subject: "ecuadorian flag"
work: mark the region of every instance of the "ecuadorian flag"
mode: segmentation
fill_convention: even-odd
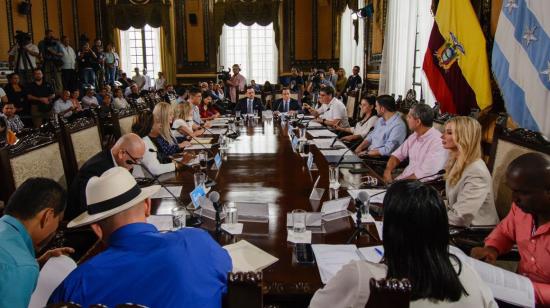
[[[492,54],[492,69],[504,99],[507,111],[510,115],[521,127],[540,132],[547,137],[550,137],[550,0],[504,0],[499,19]]]
[[[437,8],[435,19],[424,60],[423,67],[430,86],[437,100],[441,105],[441,111],[462,115],[469,115],[472,108],[484,109],[492,104],[492,97],[490,83],[490,77],[485,38],[474,10],[469,0],[440,0]]]

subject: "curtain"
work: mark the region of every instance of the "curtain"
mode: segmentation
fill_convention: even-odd
[[[163,26],[160,30],[160,49],[161,67],[168,84],[174,84],[176,81],[176,67],[174,55],[175,54],[174,47],[172,43],[174,40],[170,36],[170,32],[168,28]],[[153,76],[156,78],[158,76]]]
[[[364,48],[364,23],[367,19],[358,19],[355,23],[351,16],[353,10],[346,6],[341,18],[340,55],[340,67],[344,68],[347,76],[351,74],[352,67],[356,65],[360,67],[364,67],[364,56],[363,52]],[[365,6],[365,0],[358,0],[358,7],[361,8]],[[357,41],[355,36],[357,32]]]
[[[405,96],[406,92],[413,87],[413,78],[415,50],[415,40],[418,51],[416,66],[422,66],[422,64],[433,22],[433,17],[430,10],[432,0],[412,0],[408,1],[388,0],[387,22],[385,33],[381,68],[380,69],[381,76],[379,86],[379,94],[392,94]],[[427,82],[423,73],[420,69],[417,73],[422,73],[416,80],[422,82],[421,93],[417,93],[417,99],[424,98],[428,104],[433,105],[435,101]],[[419,33],[417,38],[416,34],[417,30]]]

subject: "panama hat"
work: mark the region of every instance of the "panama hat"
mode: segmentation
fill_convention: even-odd
[[[86,188],[87,211],[70,221],[67,227],[72,228],[78,227],[94,223],[126,210],[155,194],[160,189],[159,185],[140,188],[132,175],[125,168],[119,167],[114,167],[104,172],[100,177],[95,176],[89,179]]]

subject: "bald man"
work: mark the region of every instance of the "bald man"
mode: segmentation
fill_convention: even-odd
[[[86,210],[86,203],[85,190],[89,179],[94,176],[99,176],[108,169],[118,166],[131,170],[134,163],[140,163],[144,155],[145,149],[145,143],[137,134],[129,133],[119,138],[113,147],[109,150],[104,150],[93,156],[79,169],[78,173],[72,183],[68,192],[68,201],[67,208],[65,212],[65,218],[69,220],[74,218]]]
[[[512,206],[509,213],[485,240],[485,246],[472,249],[471,253],[472,257],[483,260],[490,263],[494,263],[499,255],[509,252],[513,245],[517,244],[519,253],[521,257],[517,272],[527,277],[532,281],[535,292],[535,300],[538,306],[550,306],[550,167],[550,160],[539,153],[528,153],[518,157],[509,165],[506,175],[507,184],[512,191]]]

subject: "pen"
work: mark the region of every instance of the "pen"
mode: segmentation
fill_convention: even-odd
[[[383,257],[384,255],[383,251],[381,249],[377,248],[375,248],[375,252],[380,256]]]

